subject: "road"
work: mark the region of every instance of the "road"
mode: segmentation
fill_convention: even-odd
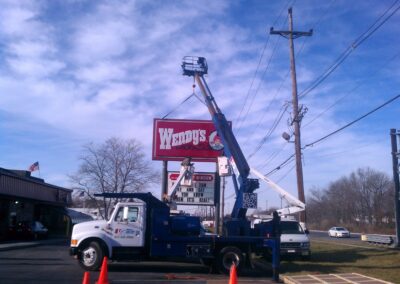
[[[75,259],[69,255],[67,241],[61,240],[55,243],[28,248],[0,251],[0,282],[3,284],[14,284],[39,283],[43,284],[82,283],[84,271],[80,267]],[[126,284],[133,283],[178,283],[182,284],[187,283],[207,283],[224,284],[228,283],[228,276],[209,273],[208,268],[198,264],[188,264],[168,262],[149,262],[145,263],[109,263],[108,268],[109,281],[112,283],[122,283]],[[247,272],[243,277],[239,276],[240,283],[272,283],[270,272],[259,270],[256,272]],[[99,272],[90,272],[91,284],[98,280]]]
[[[310,237],[311,239],[326,240],[348,241],[360,241],[358,242],[363,243],[361,240],[361,234],[357,233],[352,233],[350,234],[350,238],[335,238],[329,237],[328,232],[329,231],[311,231],[310,233]]]
[[[365,244],[362,240],[361,242],[361,234],[357,233],[351,233],[351,236],[348,238],[339,238],[329,237],[328,232],[326,231],[310,231],[310,235],[311,240],[318,240],[322,241],[323,240],[327,241],[344,242],[349,242],[353,243],[356,242],[361,245],[362,244],[364,243]]]

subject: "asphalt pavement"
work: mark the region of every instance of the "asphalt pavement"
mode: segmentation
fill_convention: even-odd
[[[56,238],[51,238],[39,240],[19,240],[0,242],[0,251],[6,251],[10,250],[27,248],[32,247],[43,245],[55,244],[59,243],[60,244],[65,244],[69,242],[69,239],[68,239],[64,237],[54,237]]]
[[[66,283],[82,283],[84,271],[73,257],[68,254],[69,239],[61,238],[50,238],[45,240],[29,241],[6,242],[0,243],[0,284],[6,284],[35,283],[46,284],[55,283],[59,284]],[[227,284],[230,278],[226,275],[210,273],[208,267],[195,263],[153,262],[116,262],[108,261],[108,278],[110,283],[137,284],[135,283],[162,284],[166,283],[193,284]],[[258,284],[272,284],[271,275],[270,271],[262,268],[256,272],[250,271],[238,276],[239,283]],[[90,272],[90,283],[95,283],[99,276],[99,272]]]

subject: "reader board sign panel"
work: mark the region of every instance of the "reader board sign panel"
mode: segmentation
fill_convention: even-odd
[[[215,195],[215,173],[200,173],[194,173],[192,177],[192,186],[183,186],[181,185],[177,188],[175,196],[170,199],[174,202],[179,205],[214,205]],[[173,172],[168,172],[168,188],[171,188],[177,180],[179,176],[179,172],[175,171]],[[171,192],[168,193],[170,196]]]
[[[212,162],[216,162],[217,157],[223,155],[223,145],[217,134],[216,129],[212,121],[208,120],[192,120],[170,119],[154,119],[153,132],[153,139],[152,160],[163,160],[182,161],[184,158],[191,157],[193,161]]]

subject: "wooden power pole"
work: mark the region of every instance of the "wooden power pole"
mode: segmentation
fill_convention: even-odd
[[[299,111],[297,88],[296,70],[295,65],[294,46],[293,39],[303,36],[311,36],[313,31],[311,30],[308,32],[293,31],[292,7],[288,9],[289,22],[289,31],[275,31],[272,26],[269,34],[277,34],[289,39],[290,58],[291,64],[292,92],[293,115],[292,122],[294,126],[294,142],[295,146],[296,168],[297,181],[298,195],[299,200],[305,203],[304,184],[303,177],[302,162],[301,145],[300,124],[304,114],[302,107]],[[300,213],[300,221],[305,223],[306,219],[305,211]]]

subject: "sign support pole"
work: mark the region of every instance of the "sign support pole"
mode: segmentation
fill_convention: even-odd
[[[220,177],[218,173],[218,163],[214,163],[216,164],[215,184],[215,194],[214,198],[215,202],[215,208],[214,213],[215,211],[214,218],[214,222],[215,226],[214,233],[218,234],[219,236],[220,230],[220,189],[221,181]]]
[[[161,196],[161,200],[165,202],[168,195],[168,161],[166,160],[163,161],[162,176],[162,181]]]
[[[400,197],[399,166],[399,159],[398,161],[399,154],[397,145],[398,143],[398,139],[400,136],[400,132],[396,131],[396,129],[391,129],[390,132],[391,138],[392,154],[393,170],[393,174],[395,189],[395,210],[396,238],[395,247],[400,247]]]

